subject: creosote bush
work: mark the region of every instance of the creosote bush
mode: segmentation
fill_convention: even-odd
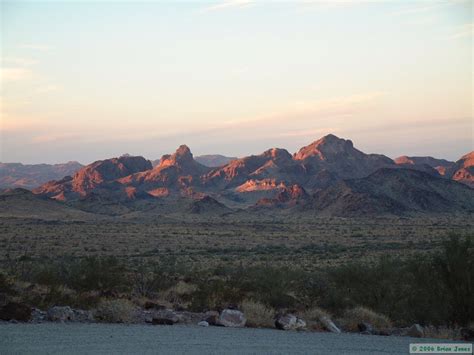
[[[104,322],[113,323],[132,323],[136,321],[136,307],[131,301],[124,299],[117,299],[113,300],[103,300],[99,303],[97,308],[95,312],[95,317],[99,320]]]
[[[246,299],[241,302],[240,307],[241,310],[245,315],[247,319],[247,326],[254,327],[273,327],[275,322],[275,310],[259,302],[252,300]]]
[[[0,293],[9,297],[6,290],[15,289],[13,280],[30,283],[33,288],[21,294],[31,305],[42,307],[57,304],[81,305],[85,308],[95,307],[100,297],[140,297],[161,301],[193,311],[217,310],[233,305],[244,305],[267,319],[266,309],[278,311],[291,309],[309,320],[317,319],[320,312],[328,312],[337,318],[344,319],[363,320],[375,326],[386,323],[386,317],[397,326],[406,326],[415,323],[438,326],[464,326],[474,321],[474,250],[471,237],[451,236],[442,246],[440,251],[415,255],[405,258],[384,258],[371,262],[355,262],[336,267],[315,266],[311,271],[287,267],[283,268],[266,265],[245,267],[225,263],[202,269],[187,269],[172,260],[165,260],[158,264],[145,263],[142,258],[139,262],[108,257],[73,258],[68,256],[58,260],[23,258],[6,273],[6,269],[0,272]],[[45,292],[36,292],[38,285],[48,288]]]

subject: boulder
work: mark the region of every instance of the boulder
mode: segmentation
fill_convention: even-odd
[[[203,327],[209,327],[209,323],[206,321],[201,321],[196,325]]]
[[[68,306],[54,306],[47,311],[47,319],[51,321],[58,322],[62,322],[71,321],[75,320],[75,315],[73,310]]]
[[[275,321],[275,326],[277,329],[284,330],[298,330],[306,328],[306,322],[302,319],[299,318],[292,314],[285,314],[287,315],[279,316]]]
[[[178,314],[171,310],[165,309],[167,310],[162,310],[154,312],[152,316],[152,320],[151,323],[157,325],[172,325],[179,322],[180,318]]]
[[[321,323],[324,327],[327,330],[334,333],[341,333],[341,331],[334,323],[329,317],[324,316],[319,319]]]
[[[217,324],[227,327],[244,327],[246,323],[246,319],[244,315],[241,311],[230,309],[225,309],[220,313]]]
[[[17,321],[26,322],[30,320],[32,316],[32,308],[27,305],[23,303],[10,302],[3,306],[0,310],[0,319],[7,321],[15,320]]]
[[[424,331],[422,326],[418,324],[414,324],[408,329],[407,334],[407,335],[411,337],[415,337],[420,338],[424,336]]]

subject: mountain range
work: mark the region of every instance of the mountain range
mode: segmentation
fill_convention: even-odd
[[[39,199],[44,204],[45,199],[87,213],[121,215],[140,212],[167,214],[174,212],[194,214],[226,214],[238,211],[274,213],[311,213],[330,216],[399,215],[418,213],[474,213],[474,152],[470,152],[455,162],[427,157],[400,157],[394,160],[379,154],[367,154],[355,148],[352,141],[328,135],[291,154],[284,149],[272,148],[260,154],[239,158],[210,156],[196,160],[187,145],[182,145],[172,154],[165,155],[157,161],[152,162],[140,156],[130,156],[101,160],[80,168],[72,174],[57,178],[33,189],[28,198],[23,197],[29,192],[12,190],[3,192],[1,201],[13,201],[10,195],[23,196],[21,201]]]

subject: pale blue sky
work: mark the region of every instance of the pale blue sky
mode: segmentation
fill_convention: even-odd
[[[455,160],[473,148],[472,54],[473,1],[415,1],[257,2],[243,0],[218,2],[75,2],[1,2],[1,39],[2,77],[0,137],[0,161],[33,163],[75,160],[85,163],[127,152],[154,159],[186,142],[196,155],[214,153],[241,156],[259,152],[274,146],[285,148],[292,152],[329,132],[351,140],[363,151],[383,153],[393,157],[403,154],[436,156]]]

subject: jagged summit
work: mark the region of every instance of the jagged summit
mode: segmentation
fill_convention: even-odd
[[[310,158],[316,158],[320,160],[328,160],[338,155],[345,154],[355,154],[359,155],[361,152],[354,148],[352,141],[348,140],[342,139],[332,134],[329,134],[314,142],[302,148],[296,153],[294,155],[294,160],[304,160]]]
[[[163,155],[158,166],[158,167],[162,167],[174,165],[185,164],[191,164],[195,162],[191,151],[187,145],[180,145],[173,155],[166,154],[168,155]]]

